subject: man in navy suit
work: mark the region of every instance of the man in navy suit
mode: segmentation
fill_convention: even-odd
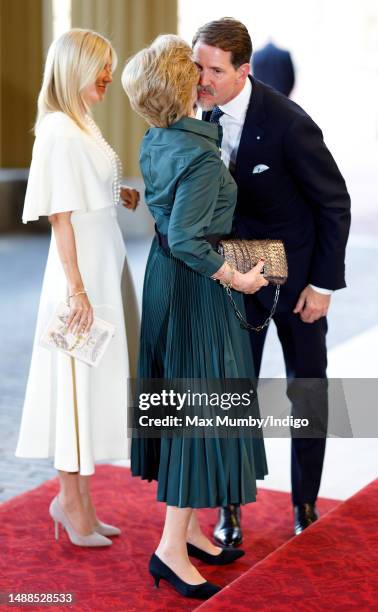
[[[294,86],[295,78],[293,62],[289,51],[277,47],[273,42],[270,42],[254,53],[252,59],[252,71],[255,78],[272,87],[283,94],[289,96]]]
[[[294,416],[310,416],[319,422],[320,435],[306,438],[292,437],[292,498],[294,509],[294,529],[297,535],[317,519],[316,501],[319,489],[324,458],[327,415],[326,351],[327,315],[332,292],[345,287],[344,268],[345,250],[350,224],[350,200],[343,177],[323,140],[322,132],[305,111],[292,101],[249,75],[252,46],[247,28],[236,20],[226,18],[203,25],[193,38],[193,55],[200,72],[198,96],[204,119],[219,123],[223,128],[222,157],[238,184],[238,199],[235,216],[235,234],[242,239],[277,238],[285,242],[290,277],[283,287],[274,319],[284,356],[288,381],[288,392]],[[236,545],[241,542],[240,507],[229,506],[221,509],[214,533],[215,539],[223,545]],[[269,286],[246,298],[247,318],[252,325],[260,324],[268,314],[273,301],[274,287]],[[259,373],[266,334],[266,330],[250,335],[257,377]]]

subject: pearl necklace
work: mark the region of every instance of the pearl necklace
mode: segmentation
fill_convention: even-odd
[[[115,206],[118,205],[120,198],[121,183],[122,177],[122,164],[120,158],[110,145],[108,144],[94,120],[88,115],[86,115],[85,120],[91,132],[91,134],[100,146],[106,156],[110,161],[113,173],[113,201]]]

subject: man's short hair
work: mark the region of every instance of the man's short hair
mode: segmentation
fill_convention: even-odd
[[[231,52],[231,62],[235,68],[239,68],[242,64],[249,63],[252,55],[252,42],[248,31],[245,25],[236,19],[229,17],[225,17],[207,23],[198,29],[193,38],[192,44],[193,48],[198,41],[211,46],[217,47],[225,51]]]

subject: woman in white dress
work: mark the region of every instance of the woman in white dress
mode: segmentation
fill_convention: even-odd
[[[71,542],[83,546],[103,546],[111,544],[110,536],[120,534],[120,529],[98,521],[90,492],[89,476],[93,474],[96,460],[125,459],[128,453],[127,434],[127,379],[133,371],[138,325],[137,307],[131,279],[127,271],[125,247],[117,220],[115,206],[119,199],[121,172],[119,158],[104,139],[90,115],[90,107],[103,100],[107,87],[112,81],[112,71],[116,62],[116,55],[109,41],[93,31],[74,29],[64,34],[51,45],[47,58],[43,82],[38,101],[36,135],[23,215],[24,224],[47,215],[52,226],[52,235],[41,295],[35,339],[16,455],[20,457],[54,457],[54,465],[59,472],[60,492],[50,505],[50,514],[55,522],[57,538],[59,523],[65,527]],[[69,329],[75,332],[89,332],[94,315],[115,324],[115,334],[98,367],[93,368],[60,352],[52,352],[38,345],[40,338],[57,306],[68,299],[70,308]],[[125,331],[124,310],[134,335]]]

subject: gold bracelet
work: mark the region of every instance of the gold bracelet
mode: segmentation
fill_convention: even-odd
[[[220,280],[221,285],[227,288],[232,288],[232,284],[234,275],[235,274],[235,270],[233,267],[228,264],[229,268],[230,268],[229,272],[229,276],[228,281],[226,280]]]
[[[80,295],[86,294],[87,293],[85,289],[84,289],[80,291],[68,296],[68,299],[70,299],[74,297],[76,297]]]
[[[225,260],[224,263],[221,267],[216,273],[217,276],[214,275],[210,277],[212,280],[221,282],[220,281],[223,277],[224,274],[227,269],[228,264]],[[223,268],[223,269],[221,272],[220,270]]]

